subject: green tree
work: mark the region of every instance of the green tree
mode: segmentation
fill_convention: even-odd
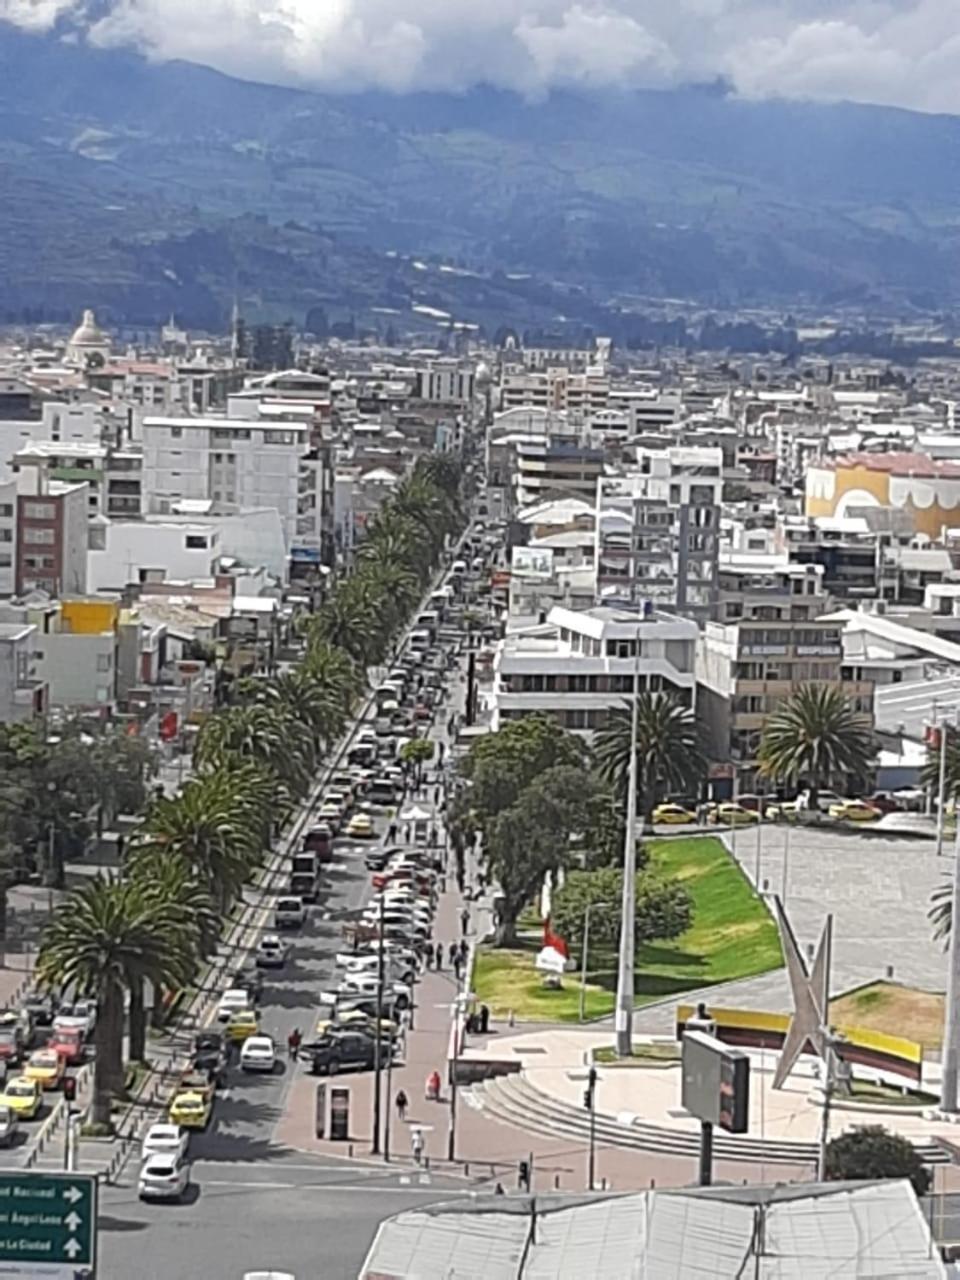
[[[875,742],[867,718],[856,712],[839,687],[810,683],[801,685],[770,714],[764,727],[758,756],[762,774],[793,787],[806,780],[810,791],[810,808],[816,811],[818,792],[836,778],[848,775],[862,780],[868,773],[875,757]]]
[[[563,886],[553,892],[551,903],[551,923],[553,931],[563,937],[577,952],[582,948],[586,909],[592,904],[606,904],[590,911],[590,936],[592,944],[602,948],[616,948],[619,942],[623,877],[622,869],[604,868],[596,871],[568,871]],[[636,876],[635,938],[637,947],[654,940],[671,940],[681,935],[691,924],[693,907],[689,892],[678,882],[671,882],[647,873]]]
[[[561,728],[551,716],[536,713],[508,723],[496,732],[479,739],[472,747],[460,770],[469,786],[469,807],[478,826],[483,830],[514,804],[527,786],[539,775],[554,767],[564,765],[584,769],[586,761],[586,748],[581,740]]]
[[[434,757],[435,745],[432,740],[425,738],[414,738],[404,744],[400,753],[400,758],[404,763],[414,766],[418,783],[422,779],[422,766]]]
[[[42,986],[75,992],[97,1000],[98,1014],[94,1034],[94,1086],[92,1120],[96,1124],[109,1126],[112,1096],[123,1088],[122,1052],[124,993],[133,981],[148,981],[155,985],[179,981],[183,975],[178,918],[174,910],[150,900],[135,883],[97,877],[71,893],[56,911],[46,929],[37,958],[37,977]]]
[[[698,792],[706,773],[706,763],[698,728],[692,711],[667,692],[642,690],[637,698],[637,775],[638,805],[645,828],[651,827],[653,810],[671,793]],[[625,794],[629,771],[633,716],[632,701],[616,709],[596,735],[594,742],[594,757],[599,774],[621,794]]]
[[[825,1172],[828,1180],[909,1179],[917,1195],[924,1195],[930,1187],[931,1175],[911,1141],[878,1125],[856,1127],[831,1140],[827,1146]]]

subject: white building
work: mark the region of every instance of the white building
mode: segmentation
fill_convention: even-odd
[[[597,486],[596,533],[597,596],[651,602],[655,607],[703,620],[711,616],[717,597],[717,568],[722,480],[722,450],[676,446],[661,450],[638,450],[638,469],[621,476],[601,476]]]
[[[431,403],[465,407],[472,402],[475,391],[475,368],[455,360],[437,360],[427,362],[424,368],[416,372],[414,387],[414,397]]]
[[[0,597],[12,595],[15,591],[16,571],[17,505],[17,488],[15,480],[0,483]]]
[[[111,521],[102,518],[91,522],[87,582],[90,593],[118,592],[128,585],[154,580],[194,581],[214,577],[221,553],[219,530],[211,523]]]
[[[13,469],[14,456],[26,447],[43,442],[55,442],[67,445],[100,445],[109,424],[104,405],[92,401],[68,402],[57,400],[49,400],[42,403],[40,418],[0,419],[0,483],[10,479],[15,473]]]
[[[579,612],[563,607],[552,608],[545,623],[508,636],[499,643],[494,661],[494,681],[492,697],[493,729],[510,720],[541,711],[552,715],[567,729],[592,733],[603,725],[612,710],[623,706],[633,691],[636,672],[641,690],[669,690],[686,706],[693,707],[695,699],[695,659],[698,630],[696,622],[670,615],[636,612],[602,606]]]
[[[0,723],[17,722],[33,718],[46,710],[45,686],[37,674],[35,656],[36,627],[30,624],[18,623],[0,623]]]

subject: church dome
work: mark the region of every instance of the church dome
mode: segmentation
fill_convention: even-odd
[[[70,347],[94,346],[99,347],[104,345],[106,340],[103,332],[97,324],[93,310],[88,309],[83,312],[81,324],[74,332],[70,341]]]

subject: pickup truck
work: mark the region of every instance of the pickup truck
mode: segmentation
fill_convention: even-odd
[[[184,1093],[198,1093],[207,1100],[212,1100],[218,1080],[208,1072],[201,1070],[195,1066],[187,1069],[182,1075],[174,1091],[174,1096]]]

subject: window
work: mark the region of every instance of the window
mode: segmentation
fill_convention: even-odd
[[[26,526],[23,531],[24,544],[37,545],[53,545],[55,538],[55,530],[48,528],[41,528]]]
[[[187,549],[207,549],[208,545],[207,537],[204,535],[191,535],[187,534],[185,541],[185,545]]]
[[[56,509],[55,505],[51,503],[33,502],[24,502],[23,512],[24,518],[29,520],[50,521],[56,519]]]
[[[10,519],[13,515],[13,505],[8,503],[0,503],[0,518]]]
[[[182,438],[183,430],[181,427],[171,427],[169,430],[171,438],[176,439]]]
[[[0,568],[10,568],[12,564],[12,555],[10,552],[0,551]]]
[[[112,654],[108,653],[102,653],[97,655],[97,672],[108,672],[112,669],[113,659]]]
[[[0,542],[7,543],[12,542],[13,537],[11,528],[0,528]]]

